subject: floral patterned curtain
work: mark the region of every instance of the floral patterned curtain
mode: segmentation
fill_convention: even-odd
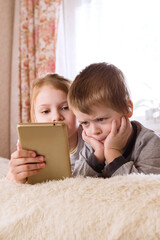
[[[30,89],[32,81],[37,78],[49,72],[55,72],[55,54],[57,35],[57,29],[58,25],[61,0],[20,0],[20,10],[19,49],[19,122],[26,122],[30,121]]]

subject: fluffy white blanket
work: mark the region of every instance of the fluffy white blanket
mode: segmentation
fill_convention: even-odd
[[[57,181],[52,181],[45,183],[33,185],[26,184],[24,185],[11,183],[3,178],[0,181],[0,239],[3,240],[93,240],[153,240],[160,239],[160,175],[130,175],[126,176],[118,176],[110,179],[88,178],[74,178]]]
[[[0,158],[0,178],[5,177],[9,170],[9,159],[1,157]]]

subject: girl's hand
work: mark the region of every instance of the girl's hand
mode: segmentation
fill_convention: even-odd
[[[94,154],[100,163],[103,163],[104,161],[104,147],[103,143],[102,143],[91,137],[87,136],[86,132],[83,129],[82,136],[83,140],[89,144],[94,150],[95,151]]]
[[[104,152],[105,158],[108,163],[112,162],[115,158],[121,156],[125,150],[125,147],[131,135],[132,131],[132,127],[130,122],[128,118],[122,117],[121,122],[119,129],[117,129],[117,125],[116,120],[113,120],[110,134],[108,135],[104,143]]]
[[[43,156],[36,156],[36,153],[32,151],[29,151],[20,149],[16,151],[11,155],[11,161],[10,159],[9,165],[10,169],[6,177],[8,179],[15,182],[21,183],[25,183],[27,179],[27,177],[34,175],[40,171],[41,169],[45,167],[45,163],[44,158]]]

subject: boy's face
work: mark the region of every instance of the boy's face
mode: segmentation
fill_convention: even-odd
[[[110,132],[111,130],[111,128],[112,120],[116,120],[117,125],[117,129],[119,129],[121,123],[121,119],[123,115],[124,117],[124,113],[120,113],[115,111],[110,108],[104,106],[100,106],[100,107],[97,106],[92,108],[93,110],[92,114],[86,114],[79,111],[75,109],[73,109],[73,111],[77,118],[79,122],[82,126],[87,135],[88,136],[93,138],[103,143],[106,138]]]
[[[49,122],[60,121],[64,122],[67,126],[68,133],[69,139],[76,132],[77,128],[76,118],[72,111],[70,110],[69,109],[67,101],[67,95],[64,91],[58,90],[51,86],[46,85],[41,88],[35,100],[34,106],[35,110],[35,122]]]

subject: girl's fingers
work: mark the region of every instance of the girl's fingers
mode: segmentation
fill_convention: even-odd
[[[14,166],[12,166],[11,165],[10,170],[6,177],[7,177],[7,179],[22,183],[24,183],[26,182],[26,178],[30,176],[34,175],[40,171],[41,169],[45,167],[45,162],[41,162],[35,163],[36,159],[34,158],[35,159],[31,159],[31,161],[34,160],[34,163],[28,164],[22,164]]]
[[[29,171],[24,172],[20,172],[16,174],[14,174],[10,171],[7,175],[6,177],[9,181],[10,180],[20,183],[25,183],[28,177],[36,174],[39,172],[40,172],[41,169],[36,169],[38,170],[34,170],[27,172]]]
[[[38,170],[33,170],[29,172],[20,172],[18,175],[17,173],[16,180],[23,180],[38,173],[38,171],[39,173],[41,169],[36,169]]]
[[[44,161],[44,157],[43,156],[39,156],[35,158],[25,158],[27,157],[23,158],[11,159],[11,161],[9,163],[10,167],[13,168],[17,167],[18,166],[24,165],[38,163],[36,164],[41,163],[45,162]]]
[[[21,149],[19,150],[18,150],[12,153],[11,158],[12,159],[22,158],[33,157],[33,158],[36,157],[36,153],[34,151],[30,151]]]
[[[18,150],[22,149],[20,145],[20,141],[18,139],[17,146],[17,150]]]
[[[45,167],[45,163],[43,161],[42,163],[26,164],[18,166],[14,169],[14,173],[17,174],[26,173],[26,177],[30,176],[30,174],[33,175],[33,172],[36,172]]]

